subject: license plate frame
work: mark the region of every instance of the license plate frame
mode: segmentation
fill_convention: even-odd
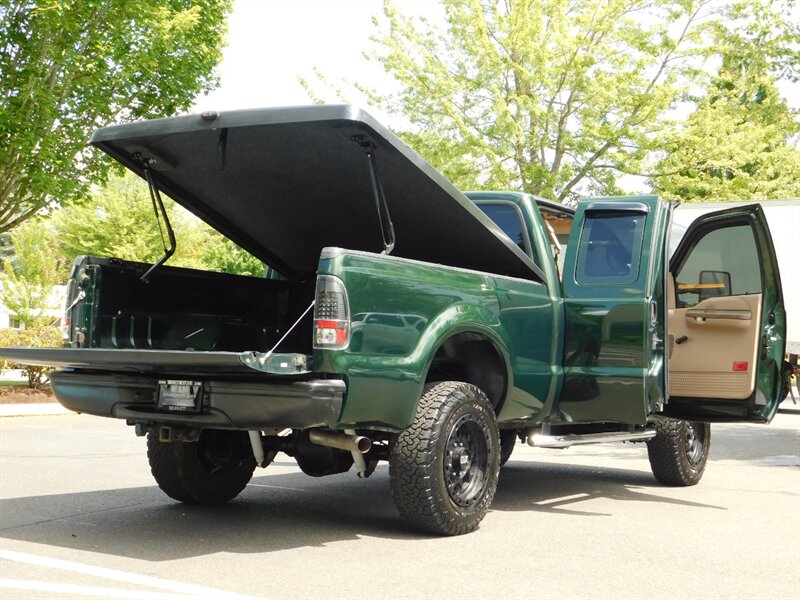
[[[199,412],[202,405],[202,398],[203,382],[191,380],[164,379],[158,381],[156,404],[156,409],[172,412]]]

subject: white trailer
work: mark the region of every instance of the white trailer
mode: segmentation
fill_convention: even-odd
[[[778,260],[786,309],[787,329],[787,341],[786,352],[790,360],[796,368],[800,351],[800,199],[757,201],[764,208]],[[714,203],[702,202],[681,204],[675,209],[673,219],[674,226],[670,247],[675,248],[689,224],[702,214],[739,205],[751,204],[756,201],[748,202],[720,202]]]

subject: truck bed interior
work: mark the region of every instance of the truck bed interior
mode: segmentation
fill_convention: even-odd
[[[232,275],[180,268],[162,267],[155,271],[147,283],[140,280],[148,264],[87,258],[84,265],[88,272],[95,271],[90,279],[95,297],[95,314],[81,318],[82,302],[77,303],[72,310],[72,326],[85,330],[81,347],[148,350],[217,351],[239,352],[248,351],[265,351],[271,349],[310,304],[314,296],[314,281],[289,281]],[[311,353],[311,317],[310,313],[280,345],[280,352]]]

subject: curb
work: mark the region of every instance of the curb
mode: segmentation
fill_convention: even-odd
[[[0,405],[0,417],[40,416],[44,416],[76,414],[68,410],[58,403],[32,403],[30,404],[4,404]]]

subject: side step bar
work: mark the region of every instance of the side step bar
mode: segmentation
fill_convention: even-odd
[[[527,438],[527,444],[534,447],[547,448],[566,448],[575,445],[579,445],[608,442],[637,441],[645,441],[653,438],[657,435],[655,429],[644,429],[646,430],[635,432],[610,432],[586,434],[545,435],[541,433],[537,432],[530,434]]]

